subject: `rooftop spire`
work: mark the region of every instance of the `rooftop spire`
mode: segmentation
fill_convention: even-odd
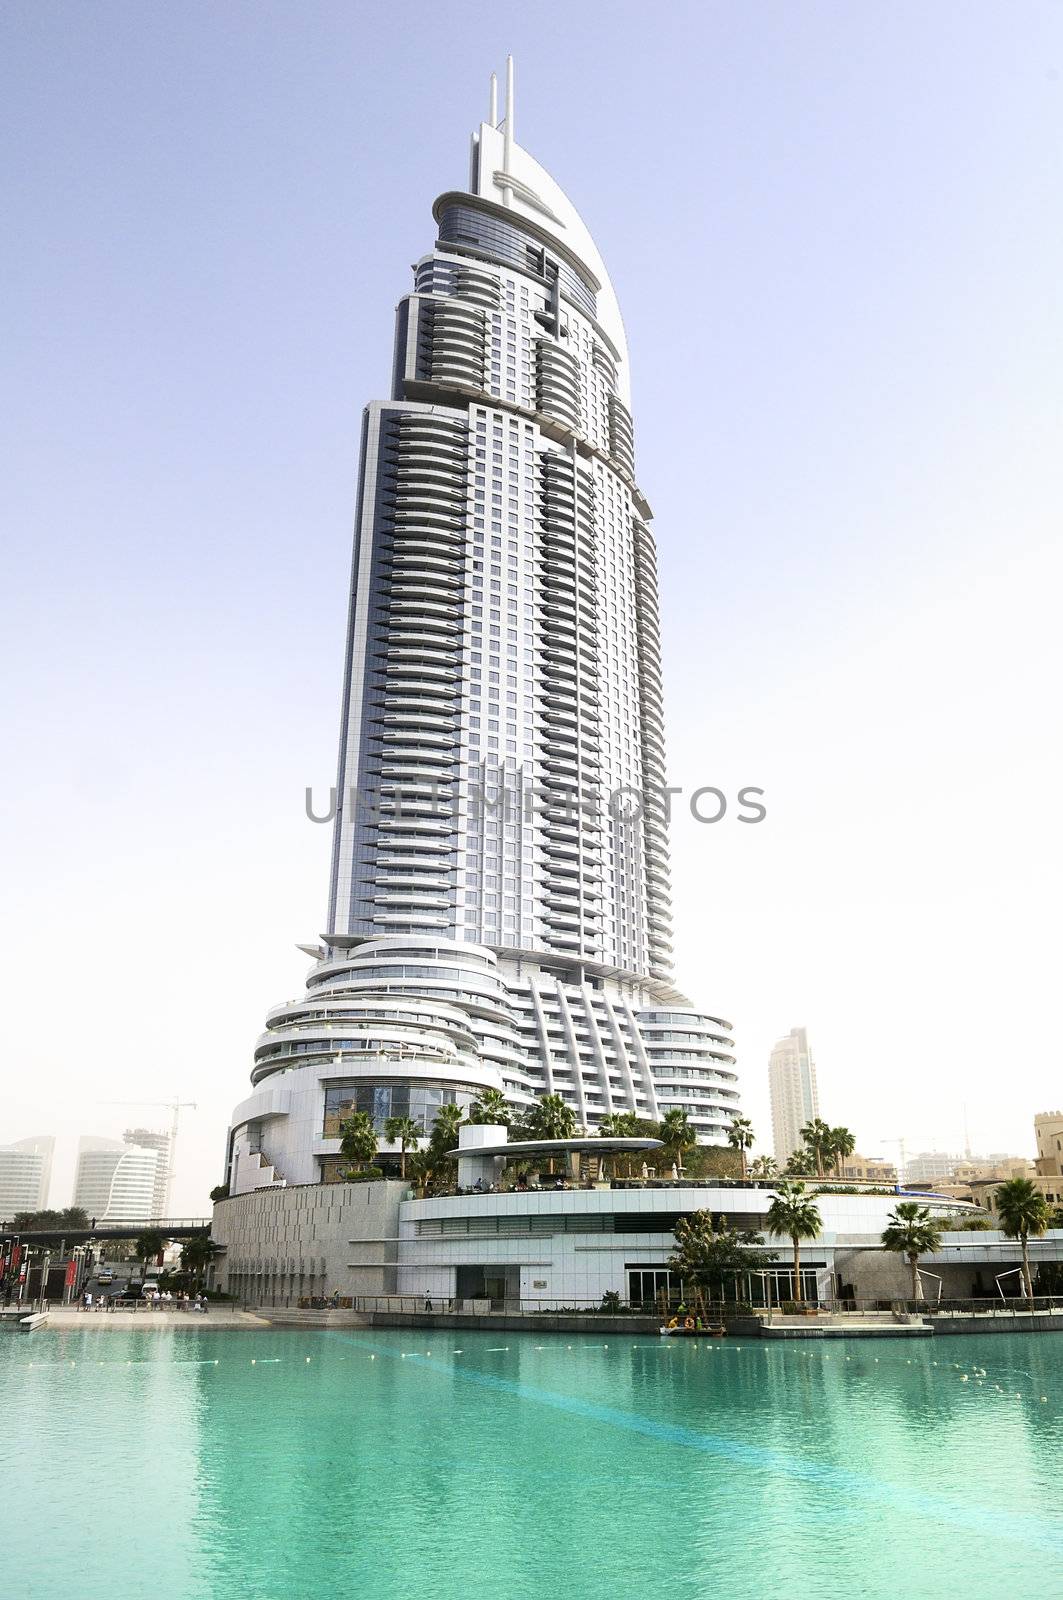
[[[510,53],[507,57],[506,70],[506,86],[504,134],[503,174],[510,175],[514,137],[515,113],[514,74],[513,58]],[[503,203],[507,206],[512,205],[513,191],[511,184],[506,183],[503,188]]]

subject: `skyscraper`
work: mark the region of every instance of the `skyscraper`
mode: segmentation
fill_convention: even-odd
[[[24,1139],[0,1148],[0,1220],[11,1220],[18,1212],[39,1210],[46,1208],[55,1141],[53,1136],[39,1136]]]
[[[152,1199],[152,1218],[161,1218],[169,1216],[171,1211],[169,1191],[171,1179],[172,1134],[141,1128],[124,1130],[123,1141],[126,1145],[155,1151],[157,1156]]]
[[[519,1112],[545,1093],[561,1095],[588,1129],[624,1110],[654,1119],[683,1106],[702,1141],[721,1142],[738,1103],[728,1023],[693,1008],[673,983],[656,565],[650,506],[637,483],[626,341],[616,296],[593,238],[560,187],[515,141],[511,67],[501,123],[493,83],[489,119],[473,134],[468,189],[444,192],[434,204],[435,237],[397,311],[391,396],[364,411],[343,695],[328,919],[302,999],[272,1011],[254,1056],[252,1097],[236,1110],[229,1144],[232,1189],[333,1176],[340,1119],[351,1109],[412,1117],[427,1131],[440,1104],[498,1088]]]
[[[155,1217],[154,1202],[158,1156],[157,1151],[102,1137],[84,1136],[79,1141],[73,1203],[100,1221],[146,1221]]]
[[[769,1086],[775,1160],[783,1166],[794,1151],[801,1147],[800,1129],[819,1114],[815,1067],[808,1044],[807,1031],[803,1028],[795,1028],[774,1046],[769,1059]]]

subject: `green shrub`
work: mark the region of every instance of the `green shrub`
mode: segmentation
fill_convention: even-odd
[[[373,1166],[347,1171],[342,1176],[344,1182],[353,1183],[362,1183],[382,1180],[384,1176],[383,1170]]]

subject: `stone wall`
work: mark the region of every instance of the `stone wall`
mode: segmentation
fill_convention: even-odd
[[[211,1237],[223,1250],[214,1270],[214,1283],[244,1304],[287,1306],[307,1296],[395,1293],[399,1199],[410,1192],[407,1183],[383,1180],[377,1183],[310,1185],[261,1190],[222,1200],[215,1205]]]

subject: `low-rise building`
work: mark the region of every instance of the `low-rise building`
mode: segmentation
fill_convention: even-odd
[[[897,1183],[897,1170],[895,1164],[885,1159],[864,1156],[855,1153],[848,1158],[844,1158],[839,1176],[844,1179],[874,1184],[884,1184],[892,1186]]]
[[[463,1192],[417,1200],[402,1181],[305,1185],[252,1191],[217,1203],[212,1237],[224,1248],[216,1267],[216,1282],[245,1303],[284,1305],[312,1295],[374,1296],[403,1295],[437,1304],[454,1300],[517,1304],[527,1310],[598,1305],[607,1293],[626,1303],[655,1305],[661,1290],[673,1288],[668,1261],[675,1247],[674,1230],[680,1218],[699,1210],[710,1210],[717,1224],[762,1234],[774,1193],[771,1184],[573,1183],[547,1175],[548,1165],[575,1176],[576,1146],[592,1143],[608,1152],[608,1140],[556,1141],[508,1149],[504,1128],[463,1128],[457,1176]],[[848,1190],[815,1194],[823,1225],[820,1236],[801,1249],[802,1292],[809,1301],[830,1299],[842,1292],[863,1293],[854,1276],[854,1259],[877,1251],[897,1195]],[[778,1303],[793,1297],[791,1241],[772,1238],[763,1247],[774,1254],[740,1286],[741,1296],[757,1303]],[[538,1168],[515,1189],[496,1188],[500,1163],[516,1157]],[[926,1203],[942,1223],[971,1209],[957,1202],[933,1196]],[[906,1265],[900,1261],[891,1293],[906,1294]]]

